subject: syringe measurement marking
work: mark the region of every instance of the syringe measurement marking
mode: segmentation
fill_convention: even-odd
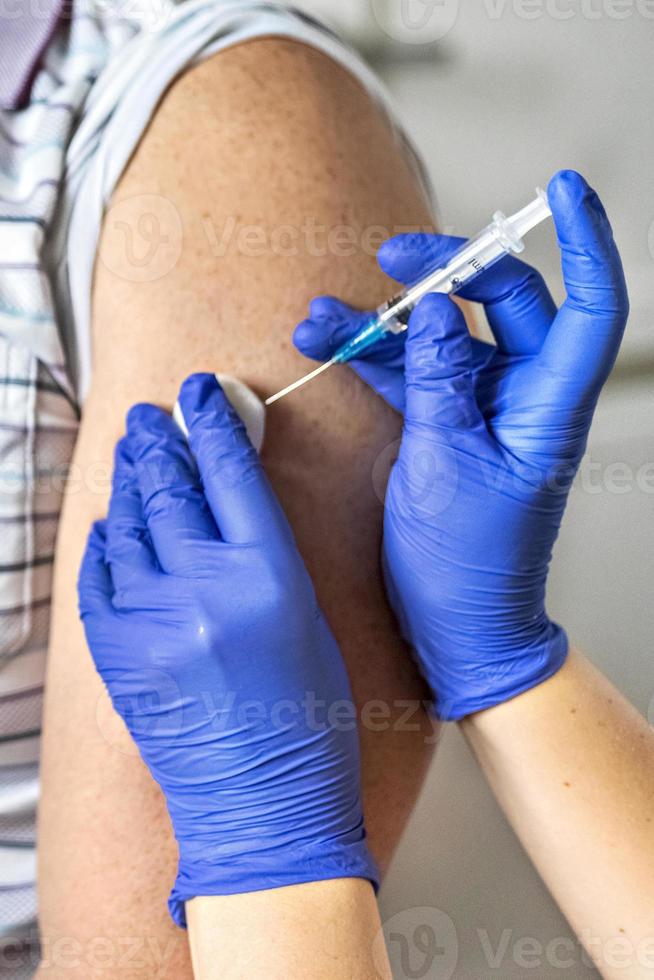
[[[473,257],[472,259],[468,259],[466,264],[473,268],[476,273],[483,271],[484,267],[482,263],[477,259]],[[461,283],[461,277],[450,277],[449,283],[450,282],[451,291],[455,291]]]

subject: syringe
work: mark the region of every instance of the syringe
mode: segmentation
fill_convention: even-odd
[[[333,364],[344,363],[361,355],[364,350],[391,334],[397,334],[407,329],[410,313],[422,297],[431,292],[446,293],[455,292],[510,251],[518,254],[525,248],[521,237],[551,214],[544,190],[537,188],[535,198],[521,210],[507,218],[501,211],[494,212],[491,223],[454,253],[445,264],[434,269],[426,277],[380,306],[357,333],[337,350],[330,360],[265,400],[266,406],[271,404],[315,378]]]

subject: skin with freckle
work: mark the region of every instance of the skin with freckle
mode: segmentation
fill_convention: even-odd
[[[85,475],[68,493],[59,537],[47,695],[40,835],[40,903],[43,935],[48,945],[65,936],[89,948],[97,936],[109,939],[125,960],[41,968],[40,976],[184,979],[191,976],[186,936],[167,919],[166,898],[177,863],[163,800],[109,706],[88,654],[77,614],[75,580],[88,526],[105,511],[112,451],[130,404],[143,399],[171,407],[182,379],[195,370],[215,370],[238,376],[262,397],[278,390],[310,368],[291,346],[291,333],[314,295],[331,292],[356,305],[372,309],[397,288],[378,271],[371,241],[400,230],[430,226],[430,214],[411,164],[384,117],[354,79],[320,53],[293,42],[268,38],[230,49],[182,76],[165,98],[115,194],[120,220],[105,221],[94,291],[94,376],[75,455],[76,471]],[[311,385],[268,409],[264,462],[292,524],[322,605],[344,653],[358,705],[367,705],[369,722],[361,730],[365,813],[372,849],[382,865],[387,866],[420,788],[436,740],[422,704],[427,695],[407,655],[385,600],[379,566],[384,460],[401,429],[398,417],[345,367],[334,367]],[[139,281],[125,243],[125,227],[137,228],[144,194],[162,199],[162,274],[152,281]],[[183,230],[183,246],[175,257],[175,222],[169,227],[171,203]],[[339,226],[350,228],[349,244],[334,230]]]

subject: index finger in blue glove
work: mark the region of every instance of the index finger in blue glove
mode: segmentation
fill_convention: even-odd
[[[244,425],[225,395],[213,374],[196,374],[189,377],[180,388],[179,402],[188,430],[189,443],[198,465],[206,497],[223,540],[235,544],[250,543],[269,538],[278,531],[288,532],[286,520],[264,472],[258,455],[247,435]]]
[[[456,292],[462,299],[484,304],[486,315],[499,350],[505,353],[517,355],[531,355],[540,350],[556,313],[556,306],[542,276],[534,268],[512,256],[506,256]],[[421,234],[396,236],[383,244],[378,253],[379,264],[386,273],[404,283],[413,283],[446,262],[450,255],[465,243],[465,239],[446,236]]]
[[[118,443],[115,451],[113,480],[107,522],[106,560],[111,569],[112,579],[116,590],[127,588],[137,576],[141,576],[151,583],[150,575],[159,569],[152,545],[143,510],[138,480],[127,438],[123,438]]]
[[[580,175],[573,171],[561,171],[552,178],[548,188],[548,198],[553,215],[562,256],[562,267],[567,296],[552,325],[538,361],[549,373],[559,378],[566,388],[571,384],[582,400],[589,395],[596,396],[611,370],[618,352],[628,313],[628,298],[622,265],[609,222],[599,198]]]
[[[167,413],[152,405],[139,403],[129,411],[127,421],[127,444],[132,457],[139,485],[144,516],[161,567],[166,573],[191,575],[199,567],[204,545],[218,541],[218,532],[202,489],[199,474],[186,439],[180,428]]]

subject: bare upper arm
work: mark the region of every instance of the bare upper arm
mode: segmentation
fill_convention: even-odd
[[[181,381],[195,369],[234,373],[262,395],[276,390],[308,367],[292,347],[290,335],[312,296],[330,291],[360,306],[375,306],[393,286],[379,271],[365,234],[430,223],[428,210],[414,174],[385,118],[355,80],[322,54],[293,42],[270,38],[230,49],[184,75],[167,94],[117,189],[104,225],[93,295],[93,379],[74,460],[81,487],[68,493],[59,536],[47,701],[41,818],[41,909],[47,936],[147,935],[167,954],[158,976],[182,977],[189,966],[184,937],[166,920],[165,900],[174,865],[174,849],[160,795],[125,739],[117,734],[84,642],[76,610],[75,578],[88,527],[106,508],[106,476],[127,408],[138,399],[171,406]],[[385,600],[378,562],[382,506],[372,478],[376,459],[399,435],[399,419],[346,368],[334,368],[313,386],[269,409],[264,459],[345,656],[358,702],[382,700],[392,707],[389,723],[362,729],[366,816],[373,849],[386,864],[418,792],[431,751],[425,740],[431,727],[419,709],[401,732],[395,722],[407,709],[394,703],[413,699],[417,708],[424,692],[397,632]],[[157,244],[154,279],[142,265],[153,241]],[[145,967],[123,971],[125,977],[152,976],[152,958]],[[160,224],[138,222],[153,212]]]
[[[355,305],[373,307],[395,287],[377,268],[371,236],[392,233],[397,226],[423,226],[430,222],[426,202],[383,112],[373,107],[361,84],[323,55],[296,42],[270,39],[234,48],[187,73],[167,96],[120,185],[105,224],[94,292],[94,381],[91,405],[102,414],[107,391],[112,391],[106,428],[117,437],[125,409],[137,398],[171,405],[180,382],[192,371],[212,369],[236,374],[264,396],[306,371],[307,363],[293,348],[290,334],[314,295],[332,291]],[[312,386],[269,409],[264,459],[294,526],[301,547],[333,619],[347,622],[347,630],[370,637],[368,625],[382,629],[388,639],[377,647],[370,674],[379,677],[380,659],[389,658],[393,683],[405,670],[380,585],[377,550],[382,506],[372,480],[377,456],[399,435],[399,418],[345,368],[335,368]],[[173,209],[182,231],[177,260],[165,274],[152,281],[137,281],[130,267],[132,251],[138,248],[138,221],[154,193],[162,199],[162,215]],[[343,607],[345,581],[363,605],[358,614],[374,622],[363,627]],[[164,218],[159,236],[173,236]]]

